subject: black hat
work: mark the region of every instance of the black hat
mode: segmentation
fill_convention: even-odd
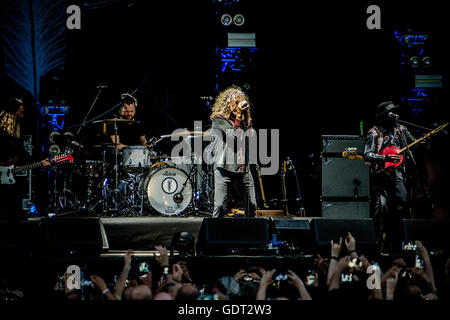
[[[376,118],[379,118],[389,112],[398,108],[398,105],[394,105],[392,101],[386,101],[388,102],[383,102],[378,105],[376,109]]]

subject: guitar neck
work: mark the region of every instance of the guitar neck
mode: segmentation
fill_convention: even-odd
[[[22,171],[26,171],[32,169],[38,168],[42,166],[42,164],[41,162],[37,162],[32,164],[16,167],[13,170],[12,168],[13,173],[19,172]]]
[[[445,124],[438,127],[426,134],[422,137],[416,140],[405,147],[399,150],[398,153],[399,154],[403,152],[416,144],[424,140],[433,134],[439,131],[448,125],[448,123]]]

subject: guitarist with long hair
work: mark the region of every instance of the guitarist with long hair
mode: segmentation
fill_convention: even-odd
[[[414,136],[410,133],[406,127],[397,123],[397,116],[393,111],[399,107],[388,101],[378,105],[376,109],[375,120],[375,124],[369,131],[366,138],[364,153],[364,161],[371,163],[371,180],[372,212],[379,243],[381,250],[385,252],[389,250],[388,246],[392,244],[395,232],[401,220],[410,217],[409,207],[408,176],[415,171],[415,161],[410,149],[402,155],[386,152],[395,147],[402,148],[415,140]]]
[[[0,108],[0,166],[9,166],[13,162],[24,163],[29,160],[24,148],[21,139],[21,121],[23,120],[25,111],[23,99],[17,97],[11,97],[7,102],[4,107]],[[22,209],[20,189],[16,184],[6,184],[0,183],[0,220],[19,219],[18,212]],[[47,158],[41,161],[41,167],[47,167],[51,165]]]

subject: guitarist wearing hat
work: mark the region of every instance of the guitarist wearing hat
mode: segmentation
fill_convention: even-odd
[[[388,151],[395,147],[402,148],[415,140],[414,136],[410,133],[406,127],[397,123],[398,116],[392,112],[399,107],[395,105],[390,101],[381,103],[377,106],[375,118],[375,124],[369,131],[366,138],[363,160],[372,164],[371,169],[371,180],[372,210],[378,241],[382,246],[382,251],[387,251],[386,246],[392,245],[392,237],[402,219],[410,217],[409,211],[408,176],[414,171],[415,161],[413,155],[409,149],[402,155]]]

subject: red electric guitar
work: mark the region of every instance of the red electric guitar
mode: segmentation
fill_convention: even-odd
[[[10,160],[6,163],[0,165],[0,184],[15,184],[15,179],[14,175],[19,172],[28,171],[26,170],[42,167],[42,162],[40,161],[35,163],[17,167],[15,165],[19,159],[15,158]],[[61,155],[53,158],[48,159],[51,164],[59,164],[65,162],[74,162],[72,155]]]
[[[381,150],[380,154],[387,155],[398,155],[400,159],[396,162],[388,162],[390,161],[385,162],[385,170],[393,170],[400,166],[403,162],[404,158],[402,154],[404,151],[410,148],[420,142],[423,141],[444,128],[449,124],[447,123],[438,127],[426,134],[422,137],[416,140],[405,147],[401,149],[395,146],[391,146]],[[342,154],[343,158],[356,159],[364,161],[363,157],[357,154],[357,148],[346,148]]]
[[[426,134],[422,137],[416,140],[405,147],[400,149],[400,148],[393,146],[388,147],[382,150],[380,154],[387,155],[399,155],[400,159],[396,162],[385,162],[385,169],[387,170],[391,170],[395,169],[400,166],[403,162],[404,158],[401,154],[406,150],[410,148],[420,142],[423,141],[444,128],[449,124],[447,123],[438,127]]]

